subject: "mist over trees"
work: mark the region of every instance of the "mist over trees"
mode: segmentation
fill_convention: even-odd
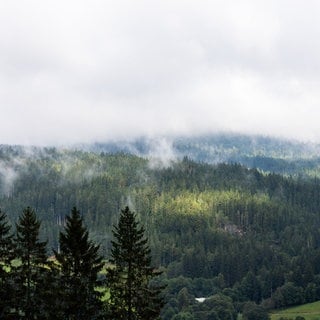
[[[204,320],[210,313],[212,318],[216,314],[209,302],[197,302],[196,298],[203,297],[209,299],[216,297],[215,301],[230,307],[228,315],[244,311],[245,304],[249,301],[262,308],[277,308],[320,300],[320,274],[319,227],[320,187],[319,180],[314,176],[310,179],[310,172],[318,172],[316,159],[312,170],[307,169],[302,175],[300,169],[293,176],[268,173],[255,169],[249,169],[241,165],[224,163],[213,165],[195,162],[187,158],[174,162],[167,166],[152,164],[146,159],[128,154],[101,154],[79,151],[44,149],[33,157],[26,157],[18,149],[10,148],[0,154],[1,164],[10,163],[13,173],[10,183],[0,175],[1,205],[7,216],[8,223],[14,226],[19,220],[20,213],[26,204],[33,208],[41,222],[38,238],[39,242],[48,242],[46,255],[50,254],[50,247],[59,253],[59,234],[64,231],[72,207],[76,206],[81,213],[81,219],[90,235],[88,240],[99,245],[99,254],[108,259],[112,257],[113,225],[118,225],[120,210],[130,204],[136,213],[136,219],[142,223],[151,251],[152,265],[160,266],[163,273],[150,283],[165,287],[166,303],[161,312],[162,319],[167,320],[177,317],[191,317]],[[7,277],[9,273],[2,273],[2,281],[9,289],[13,280]],[[9,244],[12,235],[6,231],[6,223],[2,220],[4,238]],[[49,273],[52,278],[59,277],[58,273]],[[251,307],[249,311],[262,311]]]

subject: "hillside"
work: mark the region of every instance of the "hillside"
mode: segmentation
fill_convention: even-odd
[[[293,307],[281,310],[275,311],[271,314],[271,320],[278,320],[282,317],[290,318],[294,319],[298,316],[304,317],[305,320],[316,320],[320,318],[320,301],[312,303],[301,305],[302,306]]]
[[[172,160],[178,159],[182,160],[184,156],[197,162],[203,162],[213,164],[224,162],[225,163],[239,163],[251,168],[257,168],[267,172],[274,172],[282,174],[295,175],[300,174],[312,176],[319,175],[320,161],[320,146],[316,144],[299,142],[300,141],[278,139],[264,136],[255,136],[228,134],[215,134],[215,135],[192,137],[178,137],[142,138],[130,141],[119,141],[78,146],[78,148],[99,153],[101,152],[112,153],[122,152],[136,155],[141,157],[158,158],[166,164]]]
[[[244,301],[251,300],[272,307],[282,307],[320,299],[320,215],[320,184],[318,179],[298,176],[292,177],[260,172],[256,169],[249,169],[241,165],[224,163],[211,164],[201,163],[185,158],[167,163],[124,153],[109,154],[46,148],[29,148],[2,146],[0,150],[0,206],[9,216],[13,225],[26,205],[34,208],[42,222],[42,237],[49,240],[49,247],[57,248],[58,234],[64,224],[64,218],[75,205],[83,215],[93,240],[101,244],[106,258],[109,252],[112,226],[117,222],[120,209],[127,205],[135,211],[145,227],[151,246],[154,263],[165,270],[163,279],[168,285],[167,290],[168,302],[163,312],[163,319],[171,319],[173,315],[186,309],[193,314],[204,312],[195,302],[194,297],[206,297],[222,293],[231,299],[235,308],[240,308]],[[179,302],[179,295],[189,302]]]

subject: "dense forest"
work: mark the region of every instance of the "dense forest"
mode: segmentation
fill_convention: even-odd
[[[158,320],[164,301],[162,293],[163,288],[161,284],[152,283],[152,279],[158,276],[161,272],[152,267],[150,252],[144,229],[137,220],[135,215],[127,206],[121,213],[118,224],[114,226],[112,246],[110,258],[107,263],[99,251],[99,246],[90,239],[89,233],[77,208],[73,208],[70,215],[66,217],[66,223],[64,229],[59,235],[59,250],[53,250],[53,256],[48,257],[46,250],[47,242],[39,240],[39,233],[41,224],[32,208],[26,207],[16,223],[16,230],[13,234],[5,213],[0,212],[0,319],[29,320],[44,319],[53,320],[106,320]]]
[[[59,243],[59,232],[65,227],[65,220],[72,207],[76,206],[82,214],[92,240],[100,245],[101,254],[106,258],[110,257],[110,242],[112,238],[112,227],[118,222],[121,209],[127,205],[135,211],[139,220],[144,225],[151,249],[153,264],[160,267],[163,272],[158,281],[166,285],[166,304],[162,311],[162,319],[233,319],[238,312],[258,312],[260,307],[270,309],[314,301],[320,299],[320,182],[317,177],[317,159],[296,159],[291,175],[287,172],[283,175],[274,173],[284,164],[280,161],[272,162],[277,170],[250,168],[240,164],[226,162],[210,164],[192,160],[186,157],[165,164],[161,162],[123,152],[112,154],[100,152],[60,150],[52,148],[27,148],[2,146],[0,150],[0,205],[13,226],[26,206],[32,206],[42,222],[41,239],[50,242],[48,247],[57,250]],[[303,161],[307,161],[311,165],[304,170]],[[199,303],[197,298],[209,298]],[[315,168],[311,174],[310,167]]]
[[[234,134],[228,133],[194,137],[160,137],[152,139],[148,138],[141,138],[130,141],[99,143],[81,146],[82,150],[97,152],[116,153],[124,153],[136,155],[142,157],[161,158],[166,164],[168,160],[177,159],[182,160],[184,156],[188,156],[188,158],[197,162],[203,162],[211,164],[224,163],[238,163],[251,168],[258,168],[266,172],[272,172],[287,175],[303,175],[314,176],[319,174],[320,168],[320,145],[313,143],[305,143],[297,141],[277,139],[265,136],[253,136]]]

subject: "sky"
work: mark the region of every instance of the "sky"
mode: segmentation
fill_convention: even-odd
[[[131,139],[143,135],[152,136],[199,135],[218,132],[228,132],[269,135],[315,142],[320,142],[320,0],[274,0],[114,0],[0,0],[0,144],[24,144],[43,145],[98,142],[120,139]]]

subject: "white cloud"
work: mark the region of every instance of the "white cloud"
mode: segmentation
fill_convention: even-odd
[[[219,130],[226,130],[277,135],[318,141],[320,134],[317,119],[320,115],[319,101],[320,59],[319,23],[320,4],[314,0],[306,2],[299,1],[253,0],[174,1],[84,0],[80,1],[42,0],[13,0],[0,2],[0,143],[46,144],[84,142],[114,138],[125,138],[146,134],[152,136],[170,134],[198,134]]]

